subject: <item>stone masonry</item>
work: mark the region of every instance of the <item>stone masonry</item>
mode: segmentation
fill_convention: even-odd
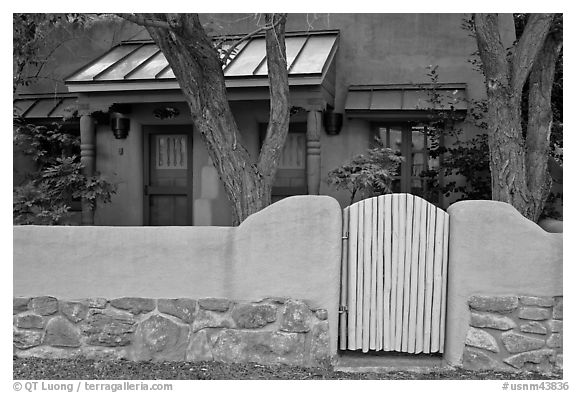
[[[73,301],[61,300],[48,296],[32,298],[13,298],[13,342],[14,354],[19,357],[70,358],[82,356],[91,359],[108,359],[192,361],[253,362],[264,364],[284,364],[306,366],[319,366],[330,362],[328,323],[326,309],[311,309],[305,302],[292,299],[269,298],[256,302],[238,302],[228,299],[150,299],[129,297],[109,300],[96,298]]]
[[[476,370],[489,369],[510,370],[537,370],[543,372],[563,368],[563,351],[562,347],[563,327],[563,297],[513,296],[472,296],[468,302],[470,313],[470,326],[466,339],[463,357],[463,364],[464,368]]]

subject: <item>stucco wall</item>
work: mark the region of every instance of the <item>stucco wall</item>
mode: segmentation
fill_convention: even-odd
[[[114,298],[126,296],[153,298],[189,298],[220,297],[237,300],[255,301],[268,297],[289,297],[306,301],[311,307],[327,309],[330,328],[330,346],[332,355],[336,352],[341,240],[341,211],[337,202],[329,197],[302,196],[285,199],[250,217],[239,227],[54,227],[28,226],[14,227],[14,297],[53,296],[63,299],[81,299],[93,297]]]
[[[450,217],[450,233],[448,275],[448,285],[445,359],[452,364],[462,364],[462,359],[466,334],[469,326],[470,314],[468,308],[468,301],[471,296],[486,295],[541,296],[561,296],[563,292],[562,279],[562,234],[549,233],[525,218],[509,204],[493,201],[464,201],[453,204],[448,210]]]

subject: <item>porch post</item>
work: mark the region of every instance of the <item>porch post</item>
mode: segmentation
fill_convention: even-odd
[[[321,175],[320,168],[321,162],[320,151],[320,132],[322,125],[322,112],[318,110],[309,110],[307,114],[306,155],[307,158],[306,163],[308,194],[311,195],[318,195],[320,188],[320,181]]]
[[[80,121],[80,148],[81,162],[84,166],[83,171],[84,175],[89,176],[93,176],[95,172],[95,122],[91,115],[86,114],[81,116]],[[87,200],[82,200],[82,204],[81,225],[94,225],[94,212]]]

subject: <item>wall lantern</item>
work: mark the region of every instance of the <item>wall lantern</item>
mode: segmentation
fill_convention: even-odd
[[[128,135],[130,127],[130,120],[127,115],[119,112],[110,112],[110,123],[111,129],[116,139],[125,139]]]
[[[343,114],[330,111],[326,111],[324,114],[324,126],[325,130],[328,135],[338,135],[341,130],[343,122]]]

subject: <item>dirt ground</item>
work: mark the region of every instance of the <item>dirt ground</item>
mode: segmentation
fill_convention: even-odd
[[[31,358],[19,358],[13,357],[13,379],[18,380],[113,380],[117,379],[138,380],[302,380],[460,380],[539,380],[562,379],[562,373],[544,374],[533,372],[513,373],[489,371],[478,372],[459,369],[446,369],[427,373],[398,371],[382,373],[351,373],[336,371],[331,368],[307,368],[283,365],[265,366],[252,363],[244,364],[231,364],[216,362],[134,362],[122,360],[118,361],[98,361],[83,359],[58,360]]]

